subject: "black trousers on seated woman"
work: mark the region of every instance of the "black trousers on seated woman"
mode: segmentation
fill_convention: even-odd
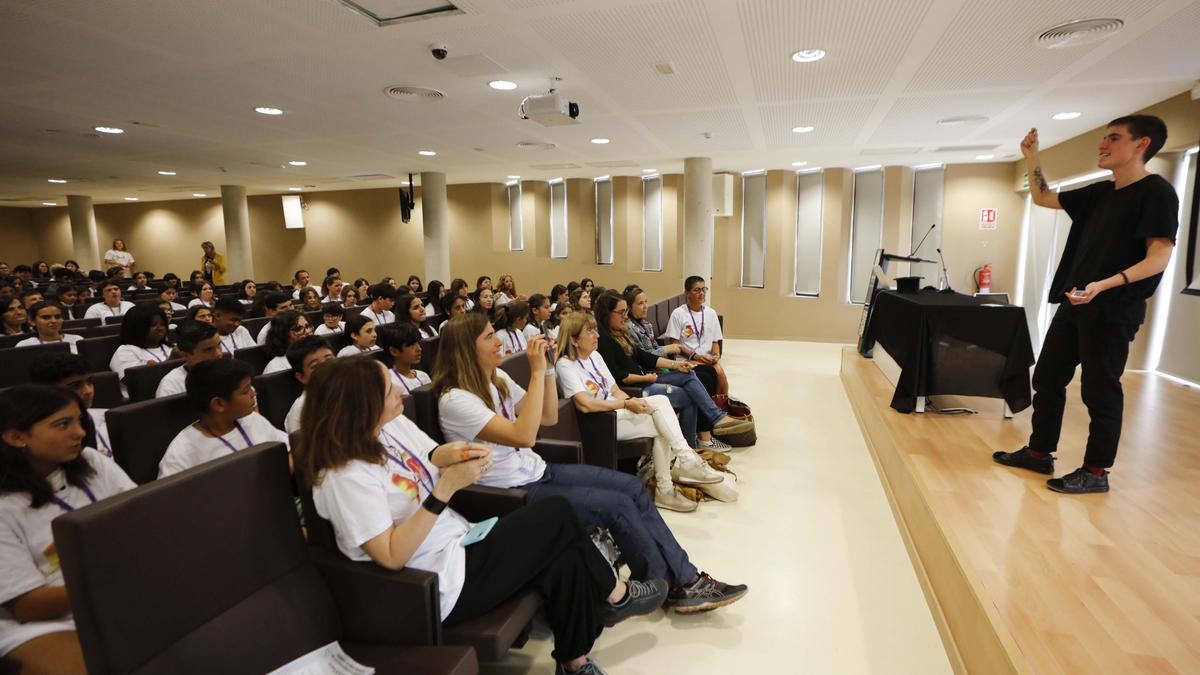
[[[485,539],[467,548],[465,582],[456,605],[444,622],[448,625],[480,617],[524,590],[538,590],[544,599],[546,615],[555,639],[554,658],[562,663],[588,654],[604,626],[599,613],[615,585],[616,578],[611,567],[598,551],[580,523],[570,503],[565,498],[554,496],[530,504],[501,519]]]

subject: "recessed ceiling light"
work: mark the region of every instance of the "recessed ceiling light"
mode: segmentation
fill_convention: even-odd
[[[417,154],[424,156],[436,156],[438,152],[430,150],[420,150]]]
[[[53,202],[42,202],[43,207],[44,206],[57,206],[57,203]]]
[[[94,127],[95,131],[102,133],[109,134],[123,134],[124,130],[120,128],[114,127],[98,126]]]
[[[804,49],[793,53],[791,59],[800,63],[805,63],[818,61],[826,56],[826,52],[821,49]]]
[[[203,198],[201,197],[206,197],[208,196],[204,193],[192,193],[193,198],[194,197],[198,197]]]
[[[517,89],[517,84],[513,82],[505,80],[493,80],[488,83],[488,86],[496,90],[507,91]]]
[[[657,169],[652,168],[648,169],[643,169],[643,173],[654,173],[658,170]]]
[[[976,160],[991,160],[996,156],[993,154],[985,154],[981,155],[974,156]]]
[[[61,184],[67,183],[67,180],[63,179],[48,179],[48,182],[52,183]]]
[[[518,175],[510,175],[506,177],[511,180],[516,180],[520,178],[520,176]]]
[[[802,167],[807,165],[808,163],[805,161],[799,161],[797,162],[793,162],[792,161],[791,166],[798,167]]]
[[[594,144],[606,144],[610,143],[610,139],[606,138],[592,138],[590,142]]]
[[[792,132],[800,134],[813,132],[814,128],[813,126],[799,126],[792,128]]]
[[[177,175],[175,171],[159,171],[157,172],[159,175],[166,176],[175,176]]]
[[[307,161],[296,160],[292,160],[287,163],[292,166],[302,167],[307,165]]]
[[[134,202],[139,201],[139,198],[133,197],[124,197],[124,200],[127,201]]]
[[[283,114],[283,110],[273,107],[262,106],[254,108],[256,112],[265,115],[274,116],[278,116]]]
[[[1052,116],[1052,119],[1055,120],[1062,121],[1075,119],[1081,116],[1081,112],[1061,112]]]
[[[302,191],[303,187],[292,186],[294,187],[289,187],[290,192],[291,191]]]

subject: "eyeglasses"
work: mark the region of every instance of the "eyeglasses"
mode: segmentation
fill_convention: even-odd
[[[290,329],[291,332],[296,333],[306,333],[311,330],[311,326],[307,324],[297,324]]]
[[[698,287],[691,289],[690,293],[706,293],[708,289],[707,287]]]
[[[613,311],[613,312],[619,315],[623,316],[627,316],[629,311],[628,308],[624,308],[626,309],[614,310]]]

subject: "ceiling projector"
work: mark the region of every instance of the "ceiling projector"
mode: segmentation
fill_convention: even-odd
[[[577,103],[568,101],[554,89],[547,93],[528,96],[521,103],[518,109],[518,116],[522,119],[531,120],[548,127],[579,123],[577,119],[580,111]]]

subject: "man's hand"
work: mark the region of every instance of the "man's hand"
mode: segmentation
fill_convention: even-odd
[[[1100,282],[1090,282],[1081,293],[1079,290],[1073,287],[1070,291],[1065,294],[1068,300],[1071,305],[1081,305],[1090,303],[1095,297],[1106,289]]]
[[[640,398],[631,398],[626,400],[625,404],[625,408],[637,414],[649,414],[652,412],[652,408],[648,402]]]
[[[1038,132],[1036,128],[1032,128],[1020,143],[1020,147],[1023,157],[1027,160],[1037,156],[1039,148]]]

